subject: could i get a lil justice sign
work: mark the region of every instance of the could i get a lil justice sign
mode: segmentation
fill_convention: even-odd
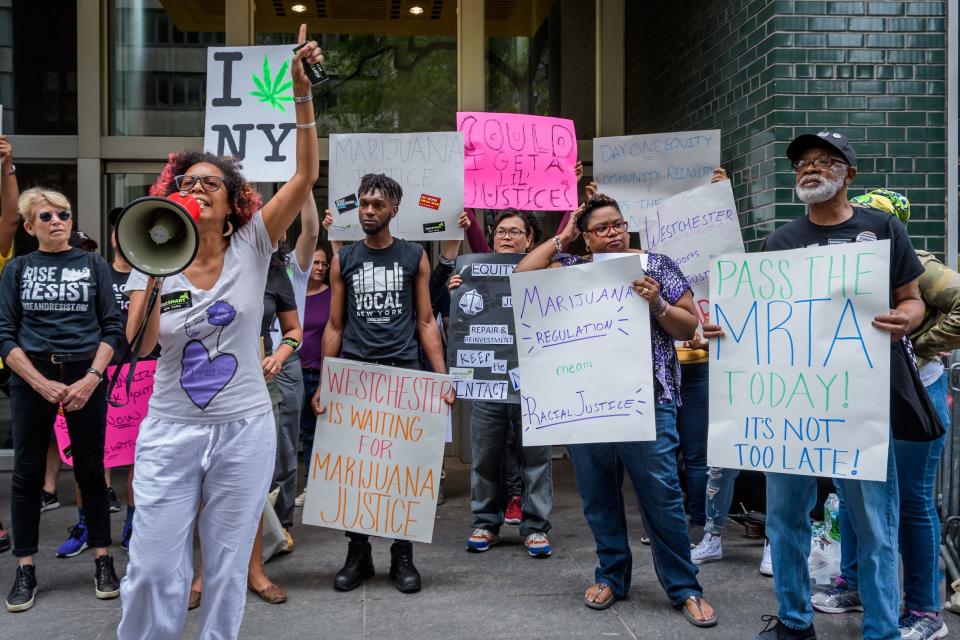
[[[318,417],[314,445],[309,464],[308,484],[303,514],[303,523],[377,536],[431,543],[448,418],[452,409],[444,398],[453,390],[452,378],[448,376],[326,357],[323,363],[320,404],[326,411]]]
[[[242,161],[244,177],[252,181],[287,181],[296,171],[296,122],[290,66],[293,60],[293,45],[272,46],[209,48],[207,60],[207,91],[204,134],[204,150],[219,156],[231,156]]]

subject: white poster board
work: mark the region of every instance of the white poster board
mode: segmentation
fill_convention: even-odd
[[[653,440],[656,435],[653,372],[651,350],[649,306],[632,288],[631,282],[643,276],[639,254],[590,264],[512,274],[510,278],[517,339],[524,446]]]
[[[234,157],[242,161],[242,173],[249,181],[286,182],[296,172],[296,120],[290,68],[293,58],[293,45],[249,47],[217,47],[207,49],[207,94],[204,133],[204,150],[217,155]]]
[[[335,220],[328,234],[331,240],[361,240],[365,235],[359,223],[359,206],[357,190],[362,176],[368,173],[382,173],[396,180],[404,190],[398,213],[391,223],[391,231],[394,236],[410,240],[438,240],[459,239],[464,236],[457,219],[463,208],[463,134],[459,132],[433,132],[429,133],[380,134],[359,133],[331,135],[329,149],[329,208]]]
[[[335,358],[324,358],[320,404],[328,410],[318,418],[313,451],[309,462],[308,484],[303,513],[303,523],[378,536],[431,543],[445,440],[451,408],[443,398],[453,389],[451,376],[368,364]]]
[[[708,465],[717,467],[864,480],[885,480],[890,418],[890,336],[872,326],[872,318],[889,310],[889,240],[773,252],[723,255],[711,262],[710,298],[714,321],[725,331],[726,337],[710,341]]]
[[[742,253],[745,249],[730,180],[724,180],[692,189],[666,199],[657,208],[643,210],[639,229],[641,246],[646,250],[667,255],[677,263],[690,283],[698,318],[702,324],[709,322],[709,274],[711,257],[729,253]]]
[[[595,138],[593,146],[593,174],[600,192],[616,199],[632,233],[639,231],[644,211],[653,210],[669,197],[690,189],[709,184],[714,169],[720,165],[721,130],[696,131]]]

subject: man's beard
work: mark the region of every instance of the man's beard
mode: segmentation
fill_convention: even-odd
[[[390,222],[389,217],[385,222],[376,224],[376,226],[371,227],[360,225],[366,235],[371,236],[376,235],[384,229],[389,226]]]
[[[795,192],[798,198],[803,202],[807,204],[816,204],[824,202],[830,199],[836,195],[844,185],[845,179],[844,175],[833,178],[821,176],[819,184],[812,186],[805,187],[798,183],[795,187]]]

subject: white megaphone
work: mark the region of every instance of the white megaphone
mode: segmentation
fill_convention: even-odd
[[[200,213],[200,205],[194,197],[174,193],[167,197],[150,196],[137,199],[126,206],[119,215],[115,226],[117,249],[123,258],[136,270],[154,277],[161,278],[179,273],[188,267],[197,254],[199,237],[197,223]]]

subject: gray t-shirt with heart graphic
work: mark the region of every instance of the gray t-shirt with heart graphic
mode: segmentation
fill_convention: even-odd
[[[157,365],[153,392],[149,405],[149,417],[187,424],[220,424],[263,414],[271,410],[271,403],[262,372],[260,338],[263,309],[263,296],[271,254],[275,249],[270,240],[261,213],[257,212],[251,220],[233,234],[225,255],[221,275],[210,290],[195,288],[183,273],[166,278],[161,286],[159,342],[162,351]],[[126,291],[144,290],[148,277],[134,270],[127,283]]]

